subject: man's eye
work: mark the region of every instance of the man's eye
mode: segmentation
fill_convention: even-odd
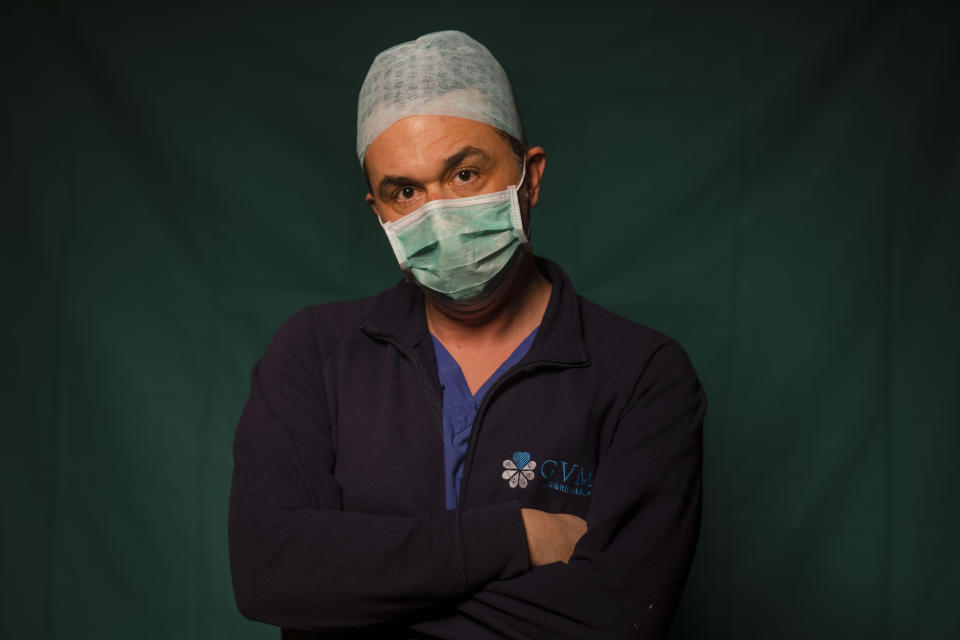
[[[462,169],[456,173],[458,179],[462,182],[468,182],[475,174],[473,170]]]
[[[397,196],[397,200],[408,200],[414,197],[415,193],[415,189],[412,187],[403,187],[398,191]]]

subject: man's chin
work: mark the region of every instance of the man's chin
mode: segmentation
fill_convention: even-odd
[[[421,288],[432,304],[446,315],[453,318],[467,318],[485,315],[501,306],[508,297],[510,288],[505,281],[502,285],[489,292],[472,299],[462,300],[457,300],[423,287]]]

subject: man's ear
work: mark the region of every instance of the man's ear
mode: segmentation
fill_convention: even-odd
[[[382,222],[382,218],[378,210],[374,196],[368,192],[364,198],[365,200],[370,206],[373,211]]]
[[[546,162],[546,154],[542,147],[536,146],[528,149],[526,153],[526,185],[529,195],[529,207],[533,208],[537,204],[544,171]]]

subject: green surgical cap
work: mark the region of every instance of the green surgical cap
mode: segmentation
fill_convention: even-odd
[[[357,152],[361,165],[368,145],[387,128],[402,118],[414,115],[443,115],[460,117],[485,123],[522,140],[522,127],[510,83],[504,70],[487,48],[463,32],[449,30],[426,34],[414,40],[391,47],[376,56],[361,87],[358,105]]]

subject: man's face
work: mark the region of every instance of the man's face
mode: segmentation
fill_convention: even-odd
[[[489,125],[463,118],[433,115],[420,115],[405,118],[388,127],[368,147],[365,154],[365,165],[373,193],[365,198],[384,223],[394,221],[412,212],[427,202],[438,199],[460,198],[505,190],[508,186],[519,184],[522,174],[522,166],[505,138]],[[535,180],[539,184],[539,170]]]

